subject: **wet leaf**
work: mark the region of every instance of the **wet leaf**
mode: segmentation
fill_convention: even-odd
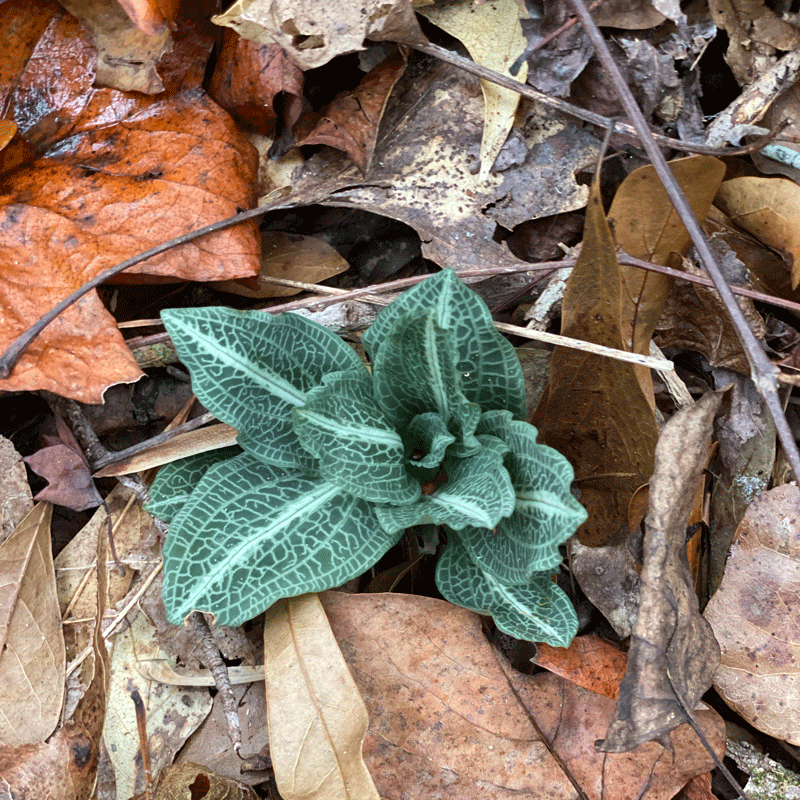
[[[334,800],[351,798],[378,799],[378,793],[362,757],[362,744],[368,723],[367,711],[330,627],[317,594],[277,601],[267,613],[264,632],[270,748],[278,788],[284,800]]]
[[[706,607],[705,618],[711,625],[722,650],[721,662],[714,677],[714,686],[726,702],[758,730],[796,745],[800,744],[800,674],[797,666],[800,659],[800,606],[800,489],[795,485],[787,484],[762,493],[752,502],[737,530],[721,585]]]
[[[693,507],[696,488],[705,464],[714,415],[722,399],[722,393],[709,392],[693,405],[682,408],[670,419],[659,438],[654,473],[650,483],[650,504],[645,523],[644,563],[641,578],[641,601],[631,639],[627,671],[621,684],[615,717],[599,749],[605,752],[626,752],[645,742],[659,740],[687,719],[683,706],[691,710],[709,687],[719,659],[719,649],[710,627],[700,614],[685,556],[686,527]]]
[[[39,503],[20,523],[14,532],[0,547],[0,716],[0,743],[13,746],[38,743],[50,736],[59,721],[63,704],[65,659],[64,639],[56,594],[50,531],[52,507],[49,503]]]
[[[582,503],[587,509],[590,519],[577,531],[582,544],[594,546],[619,543],[629,535],[628,506],[636,490],[648,481],[651,475],[657,431],[651,408],[652,400],[641,388],[633,365],[577,350],[557,347],[552,356],[550,382],[533,418],[543,441],[565,455],[575,468]],[[622,309],[622,281],[613,243],[597,189],[593,188],[589,203],[581,253],[567,284],[562,307],[562,335],[626,350],[620,328]]]

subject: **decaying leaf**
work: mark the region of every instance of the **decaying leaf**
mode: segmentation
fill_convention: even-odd
[[[765,244],[781,253],[791,273],[793,290],[800,286],[800,186],[793,181],[783,178],[746,176],[723,182],[715,203],[733,221]]]
[[[0,544],[6,540],[22,520],[33,507],[31,492],[22,458],[16,450],[10,440],[0,435],[0,496],[4,499],[0,506]]]
[[[671,734],[675,757],[653,742],[628,755],[594,753],[592,744],[602,733],[613,712],[613,701],[545,672],[531,677],[516,672],[487,644],[478,615],[435,599],[395,594],[346,594],[327,591],[321,598],[331,625],[371,714],[363,753],[381,796],[387,800],[427,800],[433,796],[446,800],[513,800],[524,796],[548,800],[574,800],[577,793],[529,721],[531,713],[591,800],[619,800],[620,796],[656,800],[669,800],[691,776],[708,770],[712,762],[686,725]],[[698,711],[702,727],[718,752],[724,751],[724,723],[714,711]]]
[[[35,43],[3,97],[39,159],[6,177],[0,195],[0,266],[4,279],[0,285],[0,305],[6,321],[0,332],[1,350],[59,301],[105,268],[205,223],[220,220],[255,202],[256,154],[226,114],[208,99],[191,91],[154,100],[138,94],[92,87],[95,52],[78,22],[66,15],[54,19]],[[9,379],[0,382],[3,390],[45,389],[86,402],[100,402],[103,390],[112,383],[136,381],[141,375],[112,318],[93,292],[54,321],[25,353]],[[258,245],[254,225],[245,225],[170,251],[143,264],[137,272],[173,279],[221,279],[253,275],[257,268]],[[31,15],[28,6],[18,16]]]
[[[262,236],[262,252],[260,264],[259,289],[252,288],[243,281],[227,281],[215,283],[215,287],[223,291],[251,298],[263,298],[295,295],[302,290],[269,282],[268,277],[274,277],[309,283],[318,283],[347,270],[350,264],[333,247],[321,238],[277,231],[263,231]]]
[[[194,798],[202,792],[202,800],[257,800],[257,795],[250,787],[230,778],[218,775],[207,766],[186,761],[168,766],[159,773],[156,786],[150,794],[141,793],[134,796],[131,800],[165,800],[177,800],[181,798]]]
[[[14,532],[0,547],[0,721],[0,743],[12,746],[41,743],[53,732],[60,718],[64,696],[65,649],[56,593],[52,551],[50,539],[51,503],[39,503],[20,523]]]
[[[722,398],[722,392],[709,392],[695,404],[682,408],[669,420],[658,441],[654,473],[650,483],[650,504],[645,524],[644,563],[641,578],[641,600],[631,639],[627,671],[621,685],[615,716],[599,749],[605,752],[626,752],[646,741],[659,740],[688,718],[684,708],[691,711],[710,685],[719,657],[719,648],[710,627],[700,614],[685,556],[686,528],[693,505],[696,487],[705,464],[713,419]]]
[[[422,7],[419,12],[433,23],[461,41],[475,62],[511,77],[510,67],[527,46],[520,22],[520,5],[514,0],[489,0],[483,3],[465,3],[460,0],[441,0],[435,4]],[[482,79],[481,86],[485,102],[483,135],[481,141],[479,179],[486,179],[512,127],[520,100],[520,94]],[[524,63],[514,78],[523,83],[526,79],[528,68]]]
[[[721,585],[706,607],[705,616],[720,644],[722,657],[714,678],[715,687],[725,701],[755,727],[778,739],[800,745],[800,624],[800,539],[800,489],[795,485],[787,484],[763,493],[752,502],[738,528]]]
[[[325,144],[345,151],[364,174],[368,172],[373,158],[380,122],[393,88],[406,69],[407,58],[404,52],[396,52],[388,56],[379,64],[369,71],[353,91],[344,92],[336,96],[322,113],[312,130],[299,141],[297,145]]]
[[[270,750],[278,788],[284,800],[346,800],[353,797],[378,800],[378,793],[362,756],[362,744],[368,723],[367,711],[331,630],[318,596],[311,594],[279,601],[267,611],[264,636],[265,671],[267,683]]]
[[[263,44],[278,42],[301,69],[306,70],[322,66],[336,56],[364,49],[364,39],[426,45],[427,40],[419,28],[410,0],[336,0],[326,6],[324,15],[320,14],[319,5],[312,0],[297,0],[291,3],[283,3],[278,0],[237,0],[226,12],[211,19],[217,24],[231,27],[244,38]]]
[[[533,418],[544,442],[562,452],[576,468],[576,486],[581,490],[581,501],[589,513],[589,520],[577,531],[582,544],[595,546],[619,543],[627,537],[629,529],[628,506],[636,490],[649,480],[652,470],[657,431],[652,411],[652,399],[642,390],[633,365],[577,350],[557,347],[552,356],[550,382]],[[590,195],[583,243],[580,255],[567,284],[562,307],[562,335],[626,350],[620,326],[622,310],[622,281],[613,243],[596,186]]]

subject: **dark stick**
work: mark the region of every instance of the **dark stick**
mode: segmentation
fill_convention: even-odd
[[[597,54],[612,80],[620,100],[638,132],[640,140],[676,211],[690,235],[700,258],[727,310],[750,364],[752,379],[765,400],[775,424],[778,435],[796,479],[800,478],[800,453],[784,414],[777,390],[779,369],[770,362],[752,332],[727,283],[724,278],[698,222],[654,138],[633,96],[613,58],[600,31],[581,0],[570,0],[594,46]]]

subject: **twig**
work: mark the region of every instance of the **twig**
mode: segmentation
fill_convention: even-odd
[[[611,119],[584,109],[557,98],[552,97],[501,73],[478,64],[447,49],[433,44],[424,45],[409,45],[419,51],[448,63],[476,76],[518,93],[522,96],[556,109],[574,118],[580,119],[601,128],[608,129]],[[616,130],[629,137],[639,140],[646,149],[645,141],[654,139],[660,144],[680,151],[720,156],[746,155],[756,151],[768,144],[785,125],[745,146],[734,148],[722,148],[710,145],[691,143],[671,138],[652,131],[645,125],[646,134],[636,126],[621,122],[615,122]],[[634,118],[626,107],[629,117]]]
[[[570,0],[614,85],[620,100],[638,132],[640,140],[658,175],[672,204],[690,235],[703,265],[708,273],[726,308],[750,364],[752,379],[765,400],[775,424],[778,435],[796,479],[800,478],[800,453],[782,409],[777,390],[779,369],[767,357],[752,332],[727,283],[724,278],[706,239],[684,195],[648,127],[643,115],[613,58],[600,31],[581,0]]]

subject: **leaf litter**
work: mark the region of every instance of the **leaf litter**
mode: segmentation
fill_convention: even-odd
[[[591,674],[607,644],[590,638],[590,618],[571,648],[537,655],[550,672],[514,672],[485,639],[478,616],[426,598],[425,556],[398,555],[402,594],[322,595],[336,643],[321,616],[308,646],[341,648],[340,676],[351,673],[369,714],[362,759],[381,796],[428,796],[436,786],[447,796],[577,796],[576,783],[588,797],[671,797],[687,782],[710,798],[710,761],[684,719],[711,682],[734,713],[787,746],[799,741],[791,710],[794,487],[782,484],[785,460],[724,307],[714,293],[689,281],[699,272],[689,239],[653,174],[630,149],[617,153],[626,180],[602,186],[609,213],[576,173],[596,161],[600,137],[549,108],[515,96],[499,115],[483,98],[489,84],[390,43],[450,42],[400,2],[370,14],[362,4],[341,3],[341,30],[319,25],[308,5],[231,7],[209,99],[200,90],[214,36],[205,18],[133,8],[96,17],[80,8],[83,26],[55,5],[9,3],[1,13],[21,33],[3,58],[0,87],[8,108],[1,190],[6,259],[2,297],[4,346],[71,289],[125,257],[265,199],[310,218],[309,204],[368,212],[409,225],[401,235],[432,263],[461,271],[499,265],[518,273],[478,287],[496,308],[514,310],[530,280],[524,261],[542,258],[535,248],[509,249],[515,230],[588,208],[583,251],[565,290],[561,332],[648,354],[652,338],[680,364],[680,374],[699,401],[682,416],[706,415],[695,445],[680,433],[665,489],[656,454],[677,415],[658,375],[599,356],[557,349],[538,421],[544,438],[559,437],[579,479],[575,488],[596,513],[569,550],[572,576],[623,638],[633,631],[624,679],[624,643],[613,647],[601,690]],[[55,562],[69,665],[48,690],[67,704],[66,723],[38,720],[54,734],[31,726],[31,745],[3,741],[0,775],[16,788],[49,785],[58,797],[84,797],[97,779],[99,798],[142,789],[142,767],[100,760],[100,739],[117,746],[103,725],[118,709],[128,720],[123,643],[152,647],[184,671],[198,668],[191,631],[167,625],[160,604],[159,541],[137,499],[108,496],[125,579],[112,570],[102,509]],[[323,226],[298,234],[277,224],[270,258],[254,227],[240,226],[151,260],[116,285],[87,297],[47,328],[3,386],[12,435],[29,462],[37,446],[12,392],[42,390],[92,403],[142,375],[115,323],[151,321],[167,305],[227,304],[247,308],[325,280],[345,289],[371,281],[351,255],[371,244],[365,228],[344,244]],[[676,4],[609,4],[595,13],[602,24],[623,30],[615,56],[627,67],[627,81],[655,125],[673,125],[688,139],[705,137],[697,86],[709,67],[675,83],[720,27],[729,37],[727,60],[743,93],[708,130],[715,143],[796,118],[797,95],[775,78],[797,36],[793,26],[759,3],[684,21]],[[671,162],[733,282],[797,301],[796,245],[790,230],[796,174],[763,156],[728,159],[726,181],[718,159],[704,154]],[[609,112],[608,81],[569,5],[550,2],[543,18],[499,24],[514,4],[486,3],[486,24],[475,34],[468,4],[441,4],[420,10],[462,42],[475,60],[502,71],[524,50],[531,83]],[[217,792],[247,797],[221,716],[206,746],[171,714],[168,722],[147,697],[151,741],[170,742],[151,751],[159,769],[188,740],[174,786],[205,780]],[[741,306],[754,333],[783,358],[797,317],[779,320],[749,301]],[[257,664],[259,627],[213,630],[225,656]],[[269,767],[266,731],[248,724],[243,751],[253,786],[279,764]],[[706,477],[711,389],[737,383],[715,424],[719,452]],[[3,529],[13,530],[28,507],[13,456],[2,490],[18,507]],[[721,717],[700,706],[693,713],[715,751],[725,752]],[[716,672],[709,629],[697,614],[692,569],[704,598],[722,581],[705,614],[724,655]],[[673,280],[626,265],[626,255],[677,267],[687,279]],[[274,684],[269,696],[290,710],[310,711],[286,685]],[[687,524],[708,528],[710,547],[684,551]],[[252,686],[236,695],[243,717],[265,707]],[[59,504],[81,506],[79,487],[67,479]],[[167,456],[157,452],[134,463],[139,470],[162,464]],[[419,272],[420,260],[393,266],[401,278]],[[131,606],[140,600],[149,613],[132,627]],[[609,749],[635,747],[628,756],[593,749],[602,738]],[[575,410],[602,387],[589,416]],[[702,560],[711,560],[710,585],[702,586]],[[187,281],[204,281],[203,294],[187,294]],[[314,747],[302,756],[314,765],[325,749]],[[791,122],[776,142],[791,149]],[[315,66],[340,65],[323,81]],[[154,796],[168,796],[167,770]],[[584,323],[603,311],[603,329]],[[22,591],[25,575],[17,574],[10,591]],[[148,402],[130,389],[135,410]],[[78,748],[89,754],[79,765],[71,756]],[[141,745],[126,735],[134,760]],[[676,751],[668,758],[654,734]],[[199,452],[195,441],[177,453]]]

